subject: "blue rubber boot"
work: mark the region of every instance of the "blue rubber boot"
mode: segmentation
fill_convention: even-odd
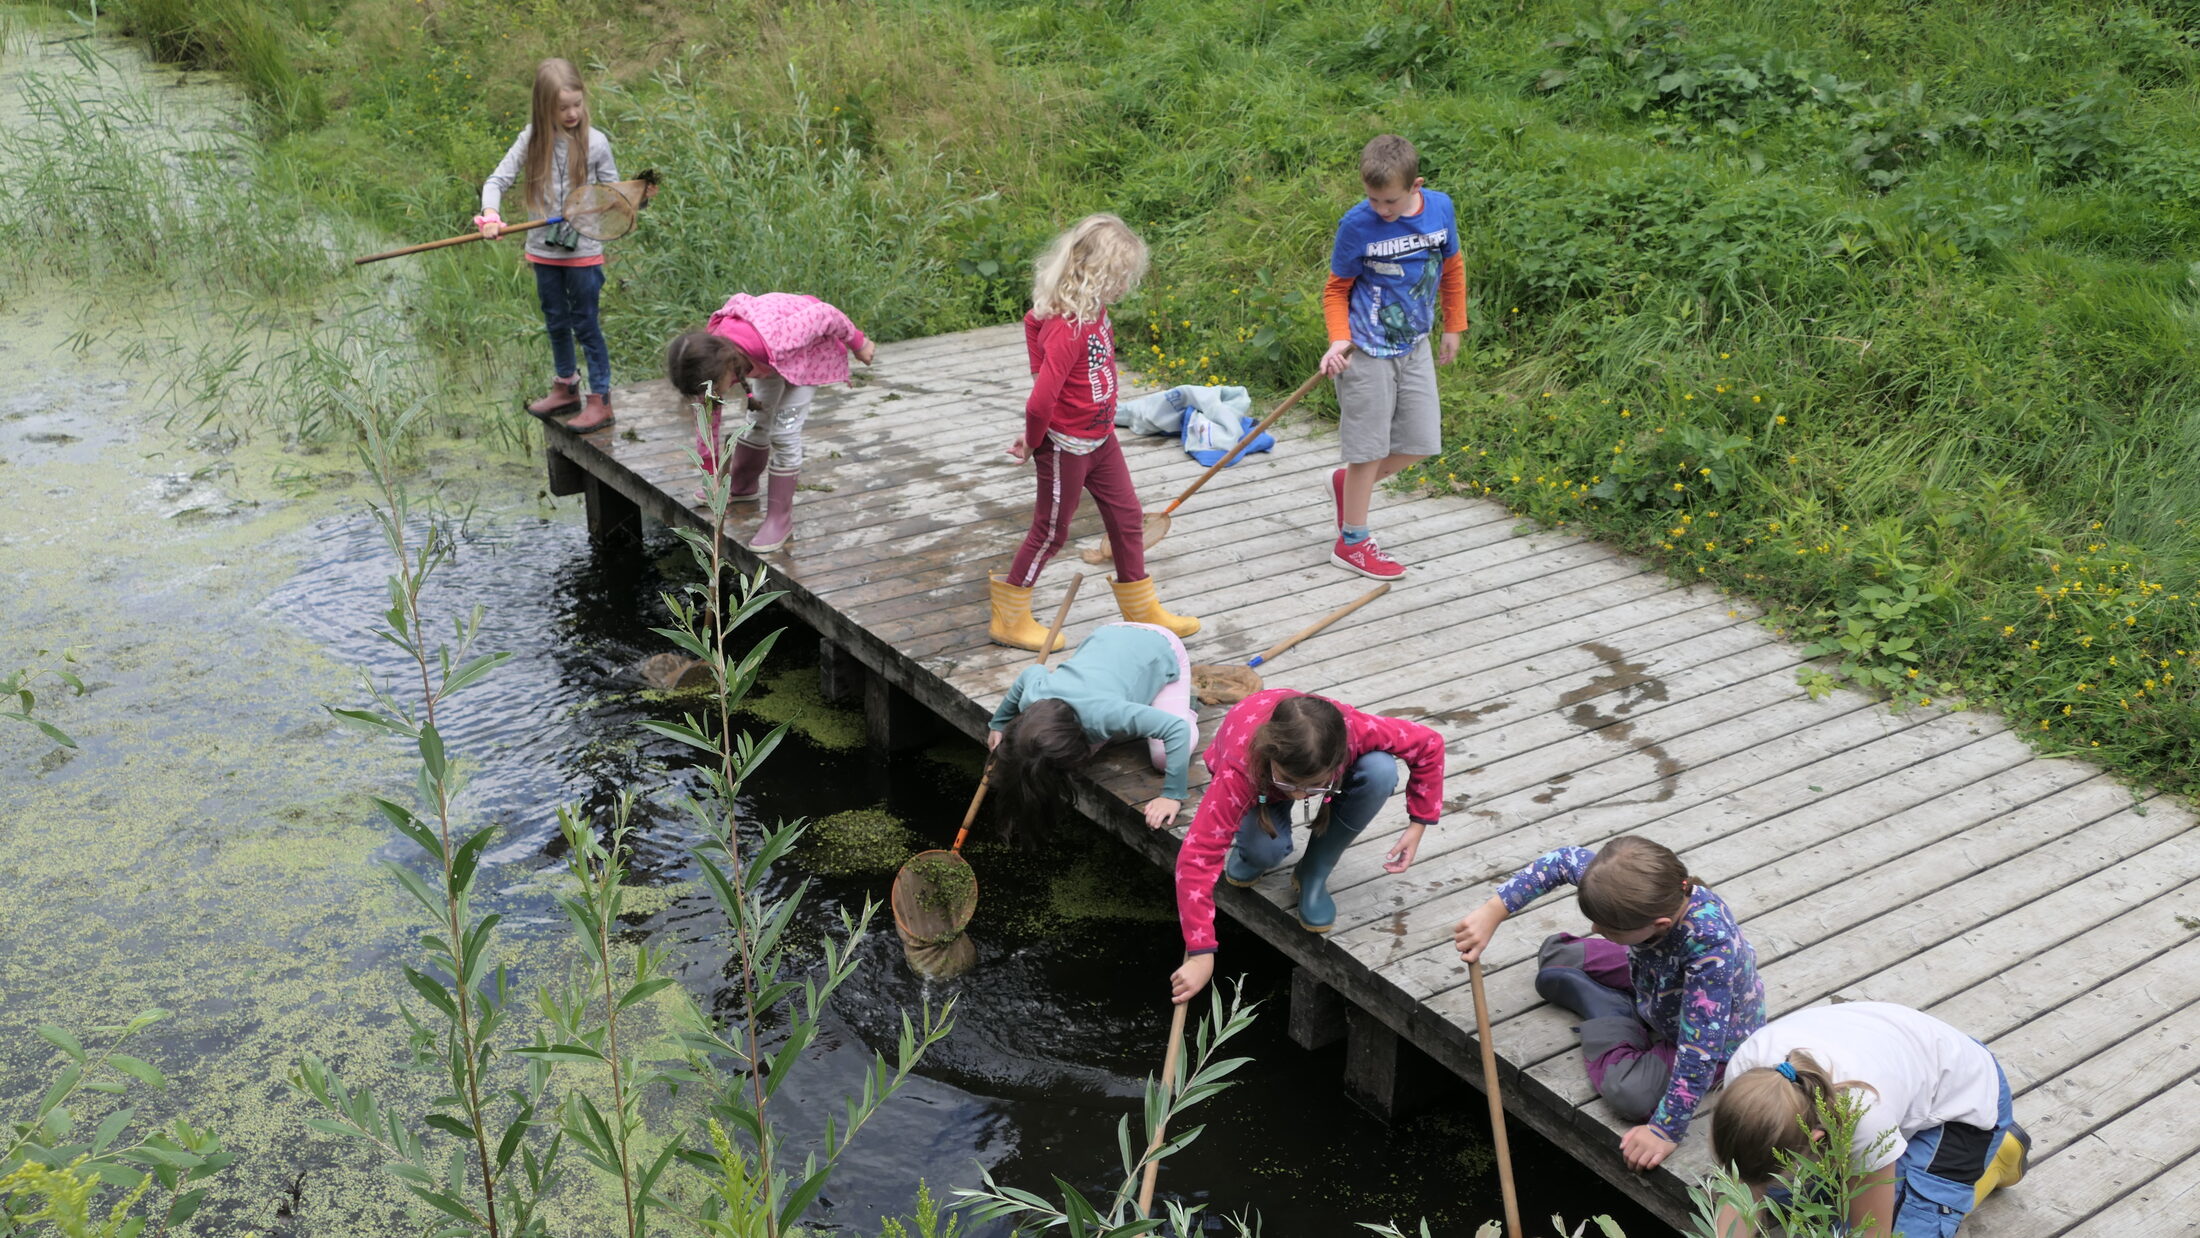
[[[1638,1019],[1632,996],[1599,983],[1578,967],[1549,966],[1538,969],[1534,986],[1540,996],[1585,1020],[1608,1018]]]
[[[1309,836],[1303,856],[1293,870],[1294,885],[1299,894],[1297,914],[1301,927],[1312,933],[1328,933],[1336,920],[1335,904],[1326,888],[1327,880],[1345,849],[1358,837],[1360,830],[1346,827],[1334,820],[1320,836]]]

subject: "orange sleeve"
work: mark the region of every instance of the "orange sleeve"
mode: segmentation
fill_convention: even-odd
[[[1440,277],[1439,293],[1445,333],[1464,332],[1468,329],[1467,303],[1463,256],[1456,253],[1445,259]]]
[[[1353,278],[1332,276],[1326,282],[1322,298],[1324,317],[1330,342],[1342,342],[1351,340],[1350,319],[1350,293],[1355,282]]]

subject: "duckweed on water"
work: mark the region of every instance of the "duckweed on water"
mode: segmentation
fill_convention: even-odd
[[[831,706],[821,696],[814,668],[792,668],[759,679],[765,693],[748,697],[741,706],[744,713],[770,723],[783,723],[820,748],[837,751],[853,750],[865,742],[864,722],[860,711]]]
[[[909,864],[910,872],[918,887],[918,906],[953,922],[976,898],[976,877],[969,865],[958,857],[932,855],[917,859]]]
[[[833,814],[814,821],[798,843],[795,857],[810,871],[839,878],[894,872],[925,844],[900,819],[879,806]]]

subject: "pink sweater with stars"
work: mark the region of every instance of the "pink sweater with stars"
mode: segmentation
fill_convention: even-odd
[[[1214,887],[1243,817],[1256,803],[1258,791],[1246,764],[1248,744],[1283,699],[1303,694],[1287,689],[1270,689],[1249,696],[1230,710],[1203,758],[1212,776],[1178,854],[1175,871],[1181,930],[1188,955],[1216,950]],[[1409,817],[1420,824],[1435,824],[1441,811],[1445,742],[1437,732],[1417,722],[1365,713],[1335,700],[1349,731],[1345,768],[1371,752],[1388,752],[1408,767],[1407,805]]]

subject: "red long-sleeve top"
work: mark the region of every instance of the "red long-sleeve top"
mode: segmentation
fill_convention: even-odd
[[[1211,952],[1216,948],[1214,889],[1227,853],[1246,812],[1254,806],[1259,791],[1246,765],[1248,744],[1283,699],[1303,694],[1289,689],[1269,689],[1247,697],[1230,711],[1202,758],[1212,775],[1177,857],[1175,874],[1181,929],[1188,954]],[[1368,714],[1340,702],[1331,701],[1342,713],[1349,733],[1345,769],[1369,752],[1388,752],[1408,766],[1407,807],[1410,819],[1423,825],[1436,823],[1441,811],[1445,742],[1439,733],[1424,725],[1404,719]]]
[[[1044,443],[1050,429],[1080,440],[1102,439],[1112,433],[1118,390],[1112,326],[1104,312],[1096,322],[1086,323],[1063,317],[1040,318],[1028,312],[1024,321],[1028,358],[1035,381],[1025,409],[1025,442],[1034,450]]]

